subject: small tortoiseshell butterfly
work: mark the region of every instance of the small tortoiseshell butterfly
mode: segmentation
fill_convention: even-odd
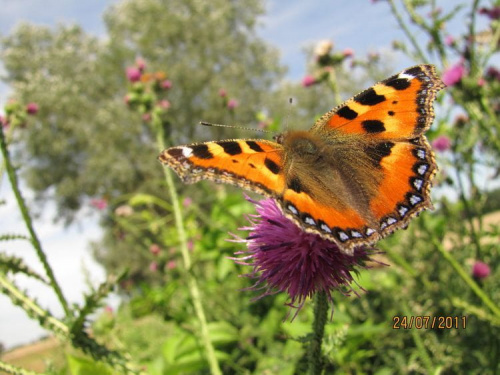
[[[275,199],[285,215],[306,231],[314,233],[337,244],[344,253],[352,254],[354,247],[372,243],[401,227],[405,227],[412,217],[424,209],[432,207],[430,199],[430,186],[436,170],[434,155],[424,134],[434,119],[433,103],[437,92],[445,86],[437,76],[433,65],[419,65],[405,70],[360,93],[322,116],[309,131],[287,131],[275,138],[276,142],[258,139],[239,139],[207,142],[169,148],[160,154],[159,161],[172,168],[187,184],[204,179],[235,185]]]

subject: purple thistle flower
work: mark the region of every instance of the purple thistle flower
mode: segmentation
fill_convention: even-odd
[[[369,248],[359,247],[355,249],[353,255],[344,254],[334,243],[324,239],[317,235],[305,232],[289,219],[284,216],[273,199],[265,199],[259,202],[246,198],[256,206],[257,215],[249,215],[248,219],[251,225],[239,229],[251,232],[246,239],[233,235],[232,242],[242,242],[247,244],[248,249],[234,254],[244,256],[231,258],[239,264],[253,266],[253,271],[245,276],[257,279],[256,283],[248,290],[266,289],[257,299],[280,292],[287,292],[290,298],[286,304],[297,309],[297,313],[304,304],[307,298],[318,292],[325,292],[330,302],[333,304],[332,291],[339,290],[345,295],[358,294],[349,286],[354,280],[351,273],[357,271],[355,267],[367,268],[364,263],[369,260],[372,253]]]
[[[228,109],[231,109],[229,110],[235,109],[238,105],[239,104],[237,100],[233,99],[229,99],[228,103],[227,104]]]
[[[472,273],[475,278],[479,279],[483,279],[489,276],[491,272],[489,265],[485,263],[480,261],[476,261],[473,266]]]
[[[39,107],[37,103],[31,102],[26,105],[26,112],[31,115],[32,115],[36,114],[39,110]]]
[[[483,7],[478,10],[479,14],[485,15],[489,17],[491,20],[495,20],[500,18],[500,6],[495,6],[491,8],[489,8]]]
[[[168,80],[163,80],[160,85],[161,85],[161,88],[167,90],[171,88],[172,87],[172,83],[171,81],[167,79]]]
[[[440,152],[443,152],[448,150],[451,146],[451,141],[448,137],[444,135],[439,135],[436,139],[432,141],[432,147],[436,150]]]
[[[313,85],[317,83],[315,77],[314,77],[310,75],[306,75],[302,80],[302,86],[304,87],[308,87]]]
[[[447,35],[445,38],[445,44],[448,46],[452,46],[456,42],[454,37],[451,35]]]
[[[106,199],[102,198],[94,198],[96,199],[91,199],[90,204],[90,205],[99,210],[105,210],[107,207],[108,203]]]
[[[140,70],[138,68],[134,67],[129,67],[126,69],[126,73],[127,79],[131,82],[136,82],[140,80],[142,74]]]
[[[456,84],[462,80],[463,76],[467,75],[466,74],[466,70],[462,62],[460,62],[448,68],[443,72],[442,79],[443,83],[447,86],[452,86]]]

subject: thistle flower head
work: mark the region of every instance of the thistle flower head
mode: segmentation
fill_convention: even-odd
[[[434,149],[440,152],[448,151],[451,147],[451,141],[448,137],[444,135],[439,135],[436,139],[432,141],[432,145]]]
[[[473,276],[477,279],[482,279],[486,278],[490,275],[491,271],[491,270],[488,264],[481,261],[476,261],[473,266],[472,271]]]
[[[253,266],[253,271],[245,275],[257,280],[250,289],[262,289],[266,290],[258,298],[280,292],[286,292],[289,296],[288,306],[297,308],[297,313],[308,298],[319,292],[324,291],[332,303],[332,291],[339,290],[344,294],[349,296],[351,292],[358,294],[350,286],[354,281],[352,273],[357,272],[356,267],[367,268],[364,264],[370,257],[370,249],[363,247],[356,248],[353,254],[349,255],[341,251],[337,245],[314,234],[306,233],[290,220],[283,215],[273,199],[266,199],[259,202],[247,198],[250,202],[254,203],[258,214],[248,216],[251,225],[239,229],[249,231],[248,237],[244,239],[234,235],[231,241],[247,243],[247,250],[235,253],[241,257],[232,258],[238,263]]]
[[[466,69],[463,64],[463,62],[460,62],[456,64],[447,68],[443,73],[442,78],[441,76],[443,83],[447,86],[452,86],[460,82],[462,79],[467,73]]]

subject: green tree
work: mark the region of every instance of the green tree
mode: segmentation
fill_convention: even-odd
[[[94,197],[104,197],[114,209],[114,202],[125,194],[136,192],[160,193],[162,188],[158,180],[162,173],[161,167],[156,161],[157,152],[151,130],[138,115],[127,110],[123,99],[127,89],[125,70],[138,57],[143,57],[151,71],[164,71],[171,82],[168,138],[173,143],[189,142],[223,136],[224,129],[208,129],[197,126],[200,120],[238,124],[256,123],[255,113],[263,107],[266,94],[277,81],[283,70],[278,64],[277,53],[255,35],[255,21],[262,12],[261,1],[231,2],[220,0],[211,2],[146,0],[141,2],[124,1],[113,6],[104,14],[109,37],[102,40],[86,34],[79,26],[60,26],[55,29],[24,24],[2,40],[1,56],[6,70],[5,80],[14,90],[14,96],[21,101],[34,101],[41,106],[37,122],[32,128],[19,134],[21,145],[15,158],[23,167],[25,180],[36,193],[39,203],[54,198],[58,208],[58,217],[70,222],[81,207]],[[225,107],[218,93],[221,88],[240,104],[233,112]],[[117,258],[110,249],[110,258],[123,260],[123,253],[133,257],[123,262],[136,264],[140,256],[132,255],[138,244],[132,244]],[[106,243],[112,247],[117,234],[109,220],[103,223],[109,230]],[[100,259],[106,264],[108,248],[100,246]]]

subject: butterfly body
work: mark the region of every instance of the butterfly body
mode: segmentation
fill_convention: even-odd
[[[185,182],[190,183],[205,179],[232,184],[275,199],[285,215],[306,231],[315,233],[336,243],[343,252],[352,253],[354,247],[372,243],[398,228],[406,226],[411,218],[422,210],[431,207],[429,190],[436,167],[432,151],[424,135],[434,119],[432,104],[437,91],[444,87],[431,65],[420,65],[406,70],[379,83],[343,103],[320,118],[309,131],[288,131],[278,136],[275,142],[257,139],[242,139],[218,141],[173,147],[162,152],[158,159],[178,173]]]

